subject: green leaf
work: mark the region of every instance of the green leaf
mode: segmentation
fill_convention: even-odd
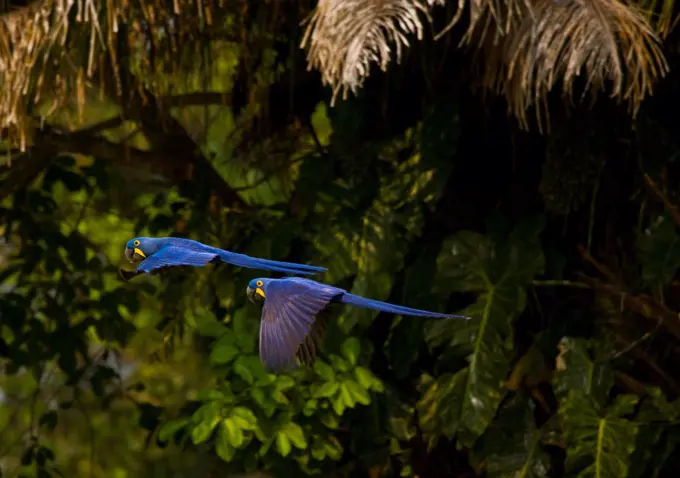
[[[233,366],[234,372],[238,375],[245,381],[249,384],[253,383],[255,378],[253,374],[249,368],[237,359]]]
[[[590,354],[589,343],[583,339],[563,337],[559,345],[561,352],[557,359],[556,373],[554,378],[555,392],[558,397],[568,393],[573,390],[581,390],[592,397],[600,406],[604,406],[610,390],[614,383],[614,376],[610,366],[605,360],[593,360]]]
[[[642,280],[647,285],[653,287],[670,283],[680,266],[680,241],[675,222],[668,214],[658,217],[638,238],[638,245],[640,256],[640,262],[642,266]]]
[[[322,378],[327,381],[331,382],[335,380],[335,374],[331,366],[319,359],[314,362],[314,369],[317,374]]]
[[[354,369],[354,373],[357,379],[358,384],[364,388],[368,390],[382,391],[382,384],[378,378],[368,369],[364,367],[359,366]]]
[[[675,421],[680,414],[680,400],[668,402],[662,391],[656,387],[650,387],[636,415],[636,421],[640,423],[636,439],[635,451],[631,457],[631,463],[629,477],[634,478],[658,477],[668,459],[675,453],[676,447],[680,441],[680,434],[667,425],[671,422]]]
[[[360,351],[360,344],[359,340],[355,337],[348,337],[342,345],[342,352],[343,356],[347,359],[350,364],[355,365],[358,359]]]
[[[196,321],[196,325],[198,332],[202,335],[215,338],[218,338],[228,332],[228,328],[218,321],[215,316],[209,311],[203,311],[199,315],[197,310]]]
[[[327,438],[325,445],[324,443],[324,448],[327,456],[333,460],[339,460],[342,455],[343,449],[341,443],[332,435]]]
[[[510,478],[523,477],[529,478],[548,477],[550,468],[550,458],[541,445],[542,432],[536,427],[532,409],[532,403],[530,399],[522,394],[518,394],[500,409],[497,417],[484,434],[477,447],[479,459],[483,461],[479,466],[485,466],[488,476],[503,478]]]
[[[171,420],[163,424],[160,428],[158,432],[158,438],[161,442],[165,442],[169,441],[174,434],[178,431],[186,426],[190,422],[189,418],[183,418],[179,419]]]
[[[218,402],[209,402],[202,406],[193,414],[192,419],[195,425],[191,432],[191,437],[194,444],[199,444],[207,440],[210,436],[213,430],[219,423],[221,419],[220,413],[222,408]]]
[[[371,401],[370,395],[366,389],[361,387],[358,383],[350,380],[345,380],[342,385],[349,393],[354,401],[363,405],[369,405]]]
[[[333,395],[337,392],[339,388],[339,384],[336,382],[325,382],[319,387],[314,391],[312,395],[316,398],[329,397]]]
[[[227,418],[222,421],[221,426],[221,433],[226,437],[229,444],[235,448],[239,448],[243,444],[244,440],[244,436],[243,431],[238,425],[235,420],[231,418]]]
[[[331,355],[330,358],[333,369],[339,372],[347,372],[350,370],[350,366],[347,361],[340,357],[336,355]]]
[[[303,414],[308,417],[309,417],[315,414],[317,410],[318,405],[318,401],[315,399],[311,399],[306,401],[304,406],[303,409]]]
[[[291,444],[289,439],[287,435],[284,431],[281,430],[276,433],[276,448],[281,456],[286,457],[291,451]]]
[[[215,345],[211,353],[210,359],[212,363],[217,364],[224,364],[228,363],[234,359],[238,354],[239,356],[240,351],[236,346],[227,342],[223,343],[220,339]]]
[[[217,454],[220,458],[226,462],[230,462],[233,458],[235,454],[236,450],[231,444],[229,432],[225,427],[223,422],[223,426],[220,427],[216,440],[215,445],[215,450]]]
[[[222,400],[226,398],[225,394],[221,391],[213,388],[206,388],[208,389],[203,389],[197,392],[196,396],[196,400],[203,401]]]
[[[630,412],[637,401],[637,397],[624,395],[617,398],[616,402],[607,410],[601,409],[597,401],[583,390],[577,389],[571,391],[560,401],[559,416],[566,443],[567,457],[565,467],[567,474],[577,473],[581,476],[595,476],[603,478],[628,477],[630,457],[635,447],[635,442],[638,426],[634,423],[621,417],[621,415]],[[584,457],[591,463],[584,466]]]
[[[322,461],[326,456],[326,452],[325,443],[317,436],[315,436],[311,451],[312,456],[317,460]]]
[[[493,224],[488,227],[493,233],[488,237],[470,232],[460,232],[443,247],[439,260],[440,276],[436,282],[445,286],[447,291],[475,291],[479,293],[476,303],[463,312],[474,320],[464,321],[431,321],[425,337],[431,347],[449,346],[448,354],[454,351],[466,355],[469,366],[452,375],[444,374],[435,380],[425,379],[421,385],[422,397],[418,405],[423,431],[432,445],[441,433],[450,438],[457,434],[461,445],[469,447],[486,429],[493,418],[505,392],[503,384],[509,372],[512,331],[511,323],[525,308],[526,290],[534,276],[543,270],[544,261],[540,243],[540,233],[544,225],[543,218],[526,219],[510,231]]]
[[[199,444],[207,440],[210,436],[213,430],[219,422],[219,418],[215,418],[210,420],[202,421],[195,425],[191,432],[191,436],[193,444]]]
[[[323,425],[327,428],[333,430],[338,429],[340,423],[339,416],[342,412],[338,413],[334,413],[329,410],[320,410],[320,420]],[[341,403],[342,408],[344,411],[344,404]],[[333,408],[335,412],[335,407],[333,407]]]
[[[256,403],[261,407],[264,412],[266,416],[271,417],[275,410],[276,406],[272,397],[268,394],[261,388],[254,387],[250,389],[250,393],[255,403]]]
[[[237,406],[232,409],[229,414],[230,418],[241,428],[245,430],[255,430],[258,426],[258,422],[257,418],[253,412],[249,409],[245,407],[241,406]]]
[[[339,397],[341,398],[344,405],[349,408],[353,408],[356,403],[356,399],[355,399],[347,386],[347,382],[341,382],[339,390]],[[348,382],[351,383],[353,382]]]
[[[275,386],[275,390],[279,391],[283,391],[288,390],[296,386],[295,380],[291,377],[287,375],[278,376],[274,386]]]
[[[289,422],[283,427],[281,431],[284,432],[293,444],[295,446],[300,449],[305,449],[307,446],[307,441],[305,437],[302,428],[298,424],[293,422]]]
[[[335,396],[330,398],[331,405],[333,409],[337,415],[342,415],[342,414],[346,407],[345,398],[345,394],[339,393]]]

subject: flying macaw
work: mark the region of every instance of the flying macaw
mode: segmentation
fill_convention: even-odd
[[[295,274],[312,274],[328,270],[321,267],[257,258],[212,247],[190,239],[171,237],[155,238],[140,237],[129,240],[126,245],[125,256],[132,263],[140,263],[134,273],[120,271],[126,280],[142,273],[149,273],[153,270],[166,267],[187,266],[194,266],[201,267],[211,263],[223,262],[246,268],[260,269]]]
[[[313,362],[316,356],[316,351],[325,331],[325,318],[323,314],[331,303],[341,303],[396,314],[438,318],[447,318],[470,319],[470,317],[438,313],[405,307],[366,298],[349,293],[343,289],[298,277],[276,279],[258,278],[249,282],[246,292],[249,300],[254,303],[263,303],[259,339],[259,355],[267,370],[280,370],[290,367],[295,357],[302,363],[309,364]]]

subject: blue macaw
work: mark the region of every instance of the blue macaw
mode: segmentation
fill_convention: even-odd
[[[405,307],[366,298],[349,293],[343,289],[298,277],[276,279],[258,278],[249,282],[246,292],[249,300],[254,303],[263,303],[259,339],[259,350],[260,358],[268,370],[279,370],[291,367],[296,356],[300,362],[308,364],[314,361],[317,348],[325,330],[325,313],[330,303],[341,303],[396,314],[438,318],[450,318],[466,319],[470,317],[439,313]]]
[[[126,274],[122,271],[125,280],[141,273],[149,273],[153,270],[161,268],[179,266],[194,266],[201,267],[211,263],[223,262],[242,267],[296,274],[312,274],[328,270],[327,269],[315,266],[257,258],[212,247],[190,239],[171,237],[155,238],[140,237],[129,240],[126,245],[125,256],[132,263],[140,263],[135,272]]]

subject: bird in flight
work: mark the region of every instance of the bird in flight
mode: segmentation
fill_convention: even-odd
[[[309,364],[314,361],[317,349],[325,331],[325,318],[322,313],[326,311],[331,303],[341,303],[395,314],[437,318],[448,318],[467,319],[471,317],[438,313],[401,306],[366,298],[349,293],[343,289],[298,277],[276,279],[258,278],[249,282],[246,293],[250,302],[263,304],[261,318],[259,338],[259,351],[260,359],[268,370],[281,370],[290,368],[296,357],[301,363]]]
[[[139,264],[135,272],[120,271],[126,280],[142,273],[150,273],[154,270],[168,267],[187,266],[202,267],[208,264],[223,262],[246,268],[258,269],[295,274],[312,274],[325,271],[328,269],[315,266],[257,258],[206,245],[190,239],[171,237],[156,238],[138,237],[126,242],[125,255],[130,262]]]

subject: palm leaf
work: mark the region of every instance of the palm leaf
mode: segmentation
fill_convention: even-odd
[[[341,91],[345,100],[349,91],[356,93],[369,73],[371,64],[376,62],[384,72],[391,60],[392,47],[396,50],[396,61],[399,62],[404,48],[409,46],[408,36],[414,34],[418,40],[422,39],[423,28],[422,19],[427,18],[428,4],[443,3],[443,0],[320,0],[310,19],[301,46],[309,45],[307,56],[310,68],[316,68],[321,72],[324,83],[330,85],[333,90],[332,105]]]
[[[221,25],[229,10],[225,8],[215,9],[208,18],[204,15],[205,6],[202,0],[176,1],[172,10],[164,0],[155,0],[148,2],[129,2],[125,0],[41,0],[0,17],[0,82],[3,86],[0,96],[0,128],[7,128],[12,140],[17,140],[23,151],[30,142],[29,132],[34,118],[48,117],[61,108],[74,103],[80,108],[85,103],[88,86],[103,86],[109,97],[122,94],[121,68],[119,54],[123,57],[139,82],[159,84],[152,76],[157,73],[176,74],[174,78],[184,70],[195,69],[195,56],[186,55],[187,48],[199,42],[202,37],[201,29],[206,25]],[[121,52],[118,40],[123,36],[131,52]],[[140,85],[129,85],[131,90]]]
[[[481,82],[486,89],[504,94],[509,102],[509,109],[527,127],[526,111],[535,105],[540,127],[545,122],[547,93],[561,82],[564,95],[571,98],[574,82],[580,76],[586,78],[586,89],[595,92],[608,88],[611,96],[629,102],[633,114],[643,98],[651,92],[652,85],[669,70],[659,44],[659,37],[650,23],[650,18],[655,10],[661,9],[659,19],[652,24],[665,36],[675,23],[669,2],[658,5],[651,0],[639,7],[616,0],[599,0],[558,2],[551,0],[470,0],[469,24],[462,41],[477,48],[485,68]],[[308,65],[321,71],[324,82],[333,88],[333,103],[341,90],[345,99],[349,91],[356,93],[369,73],[371,64],[376,63],[385,71],[390,61],[392,45],[399,61],[411,35],[422,38],[422,18],[428,19],[431,6],[444,4],[446,0],[320,0],[308,26],[301,46],[308,46]],[[460,20],[466,0],[458,0],[457,12],[449,24],[437,37],[441,36]]]
[[[582,3],[573,1],[562,4],[544,0],[532,6],[531,15],[524,15],[521,23],[508,30],[500,45],[498,35],[488,36],[481,26],[466,39],[482,45],[481,51],[486,65],[483,81],[485,87],[505,94],[512,112],[526,126],[526,110],[535,105],[540,126],[543,122],[547,109],[545,102],[548,92],[561,82],[563,92],[568,98],[572,97],[574,81],[579,77],[585,77],[586,89],[594,92],[610,87],[610,96],[629,101],[634,114],[641,100],[651,92],[653,83],[668,71],[668,66],[660,48],[658,37],[647,22],[643,11],[616,0],[594,0]],[[483,15],[493,16],[488,9]]]

